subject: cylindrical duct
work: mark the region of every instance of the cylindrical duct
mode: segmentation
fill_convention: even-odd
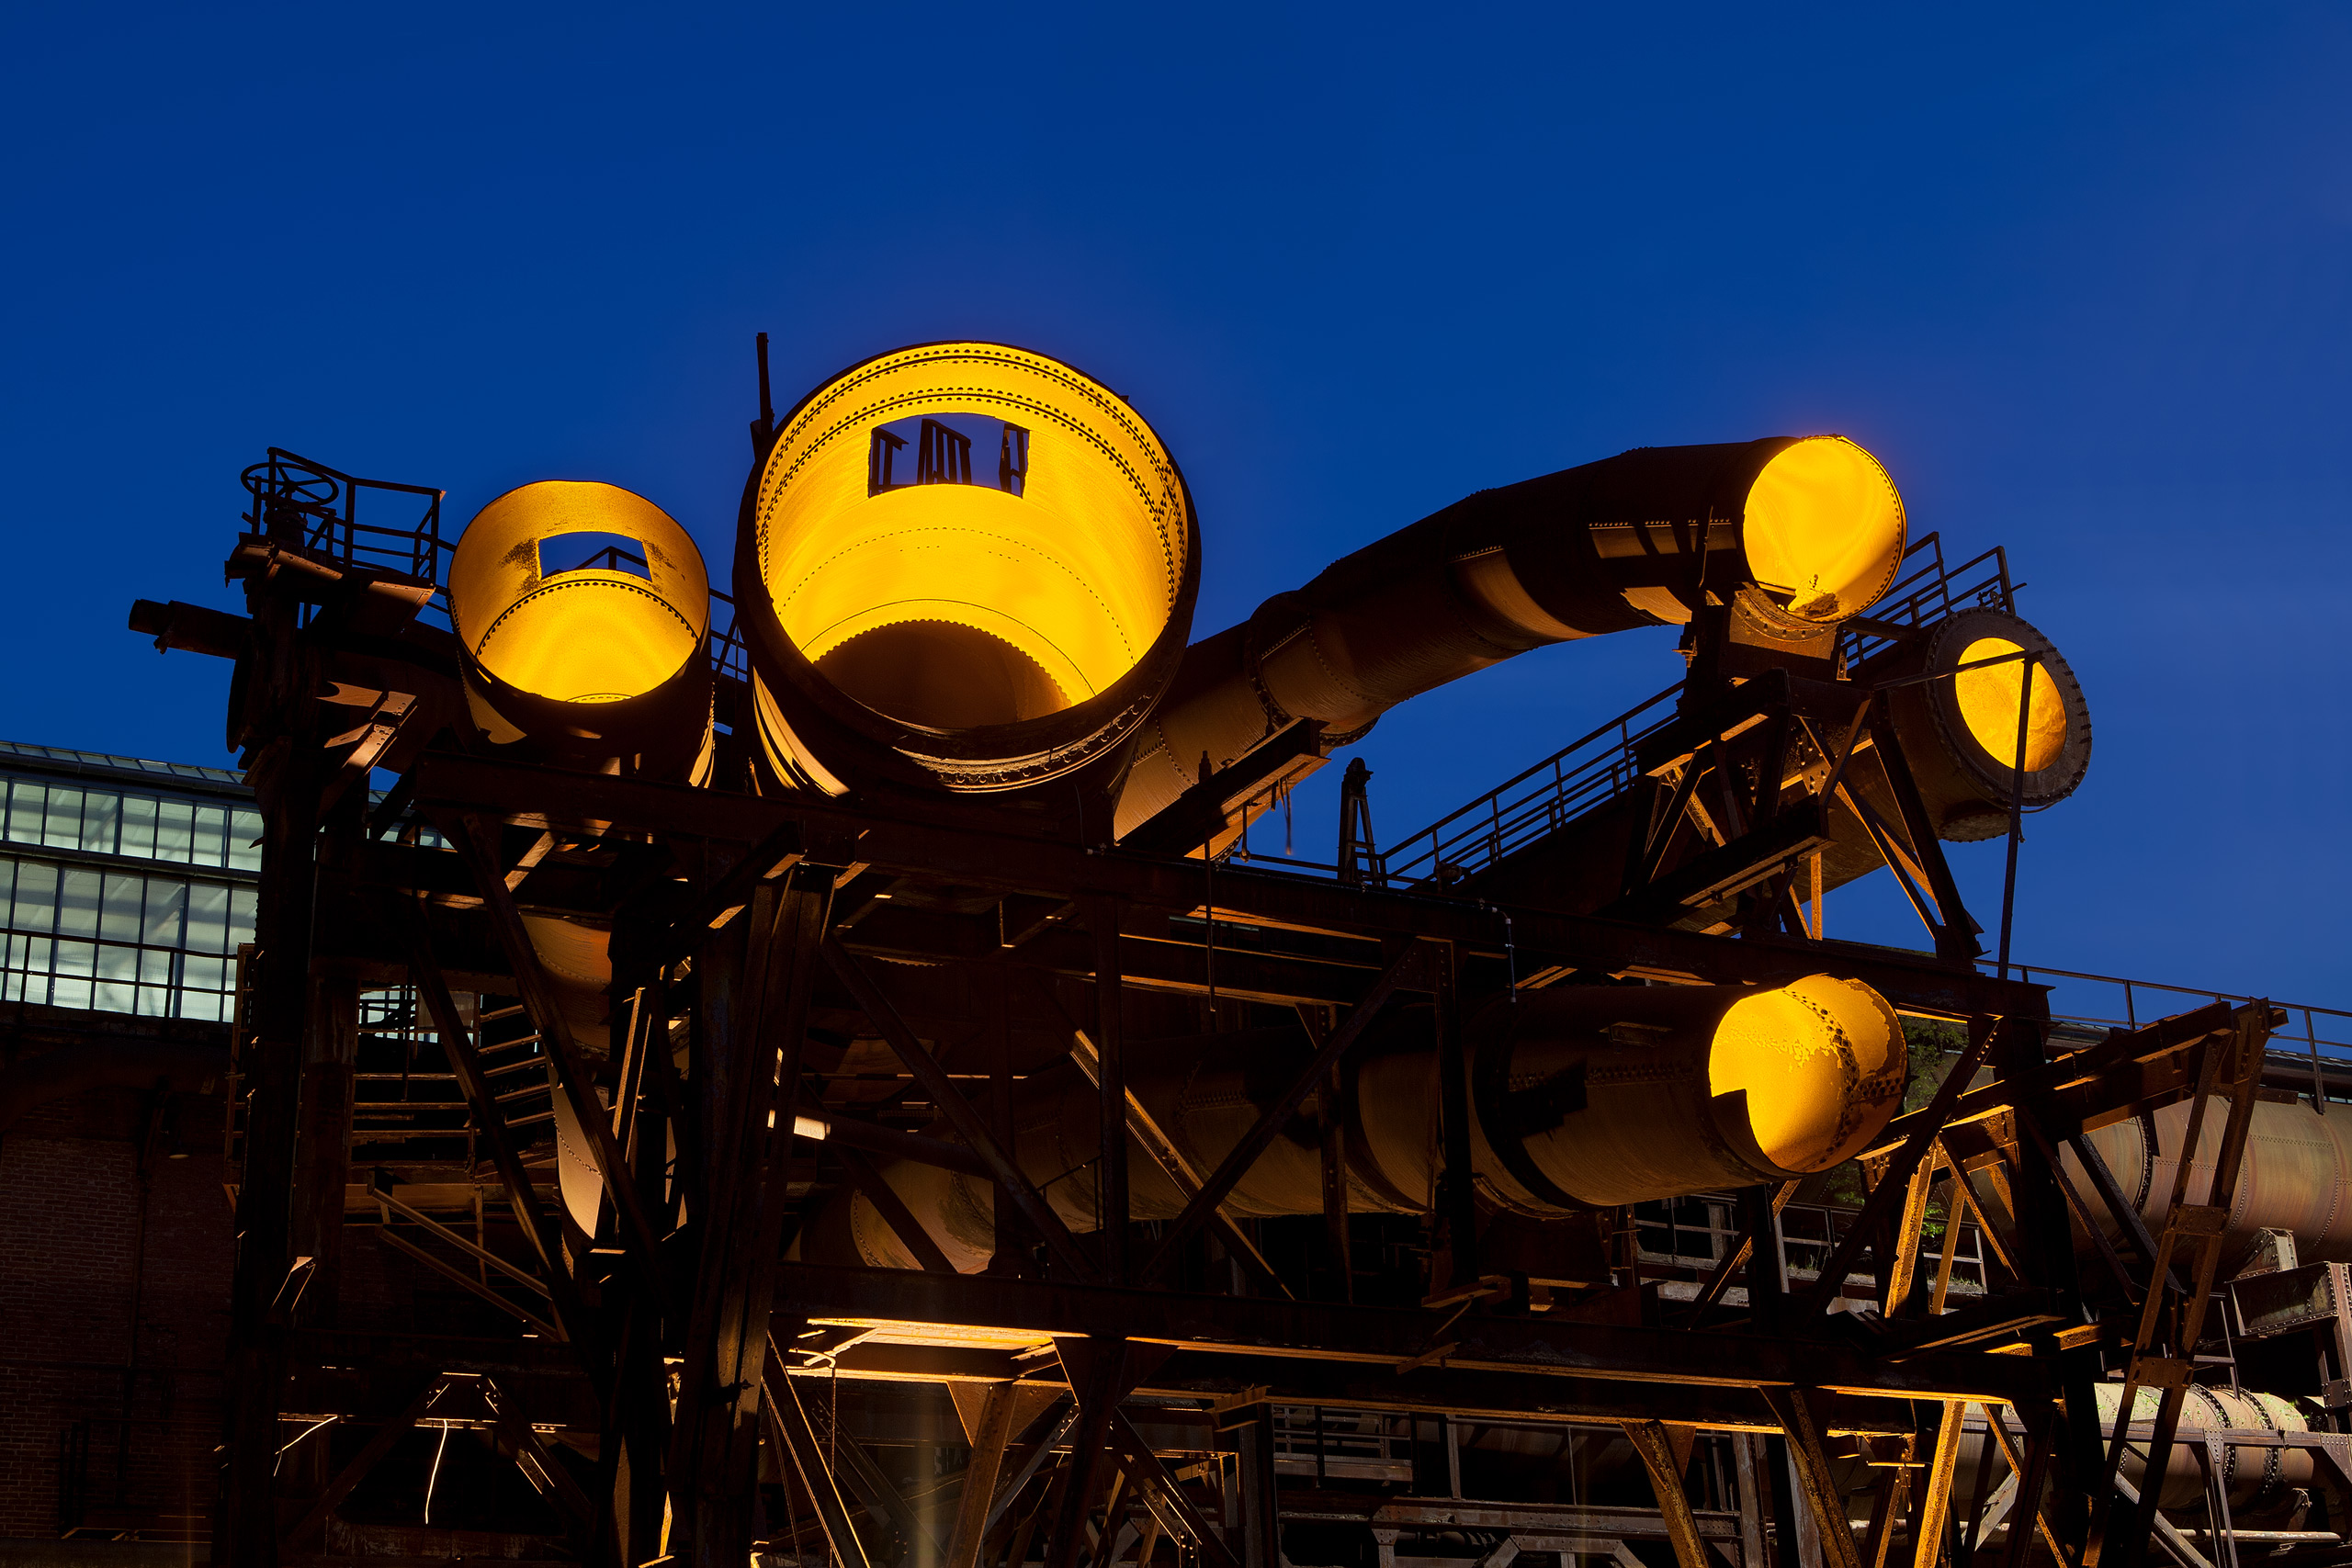
[[[1734,987],[1555,987],[1497,1000],[1475,1019],[1470,1034],[1481,1185],[1496,1203],[1530,1213],[1632,1203],[1694,1191],[1785,1180],[1827,1169],[1857,1153],[1899,1106],[1907,1071],[1907,1051],[1895,1013],[1876,992],[1860,983],[1818,975],[1772,990]]]
[[[1854,982],[1817,976],[1781,987],[1557,987],[1498,1001],[1473,1021],[1470,1033],[1476,1179],[1486,1201],[1536,1215],[1797,1177],[1828,1168],[1860,1149],[1899,1105],[1908,1059],[1894,1013],[1873,990]],[[1130,1087],[1167,1139],[1197,1173],[1213,1171],[1305,1062],[1295,1031],[1261,1031],[1166,1053],[1177,1066],[1154,1070],[1144,1049],[1130,1051]],[[1347,1097],[1349,1204],[1352,1212],[1428,1213],[1439,1172],[1437,1052],[1424,1034],[1368,1055],[1354,1070]],[[1098,1224],[1092,1181],[1073,1176],[1095,1159],[1095,1089],[1076,1074],[1032,1080],[1015,1104],[1015,1156],[1073,1231]],[[961,1270],[983,1268],[993,1246],[992,1188],[984,1179],[901,1161],[884,1168],[885,1179]],[[1321,1213],[1320,1160],[1313,1137],[1278,1137],[1233,1189],[1227,1208],[1248,1218]],[[912,1254],[861,1194],[835,1203],[811,1232],[811,1248],[850,1250],[871,1266],[915,1268]],[[1146,1153],[1130,1147],[1130,1208],[1136,1220],[1174,1218],[1186,1194]]]
[[[2169,1453],[2157,1506],[2165,1510],[2193,1510],[2201,1520],[2206,1507],[2206,1485],[2197,1434],[2209,1430],[2302,1432],[2309,1425],[2290,1401],[2271,1393],[2235,1392],[2225,1387],[2190,1383],[2179,1419],[2180,1435]],[[2226,1444],[2220,1477],[2233,1512],[2240,1515],[2274,1509],[2313,1483],[2312,1461],[2309,1450]],[[2121,1408],[2121,1385],[2100,1382],[2092,1385],[2103,1427],[2111,1429]],[[2126,1444],[2120,1470],[2136,1489],[2145,1489],[2146,1449]],[[2161,1393],[2143,1387],[2136,1389],[2131,1420],[2152,1423],[2158,1417]]]
[[[1937,678],[1894,687],[1886,698],[1905,750],[1939,837],[1962,842],[2006,832],[2016,784],[2024,664],[1986,662],[2030,652],[2034,661],[2030,699],[2025,705],[2022,806],[2028,812],[2043,808],[2073,794],[2086,773],[2093,742],[2087,705],[2078,682],[2056,647],[2034,626],[2010,613],[1982,607],[1964,609],[1938,623],[1926,637],[1861,677],[1867,681],[1925,673]]]
[[[624,489],[598,482],[540,481],[507,492],[485,506],[468,525],[454,552],[447,588],[452,622],[463,649],[466,694],[482,738],[498,746],[524,744],[556,760],[620,767],[625,772],[701,782],[710,766],[712,695],[706,640],[709,626],[709,583],[699,552],[682,528],[657,506]]]
[[[609,931],[567,919],[525,913],[522,919],[532,945],[576,1043],[592,1058],[604,1059],[611,1051],[609,991],[612,982]],[[561,1087],[550,1057],[546,1068],[553,1114],[559,1189],[566,1209],[581,1230],[594,1235],[604,1186],[588,1137]]]
[[[1334,563],[1303,589],[1267,600],[1246,624],[1195,646],[1170,698],[1156,714],[1117,806],[1117,831],[1128,833],[1199,782],[1201,758],[1222,769],[1296,718],[1320,721],[1329,745],[1361,731],[1395,704],[1537,646],[1645,626],[1687,623],[1704,603],[1736,601],[1765,628],[1794,638],[1811,637],[1866,607],[1892,582],[1905,547],[1901,497],[1874,457],[1843,436],[1825,435],[1725,445],[1643,449],[1468,498]]]
[[[2291,1400],[2276,1394],[2193,1382],[2188,1385],[2157,1503],[2183,1523],[2206,1521],[2207,1501],[2201,1453],[2207,1431],[2301,1432],[2310,1428]],[[2309,1450],[2225,1444],[2221,1476],[2236,1523],[2244,1528],[2271,1523],[2301,1505],[2296,1495],[2313,1485],[2313,1466]],[[1962,1496],[1989,1496],[2011,1473],[2003,1449],[1987,1434],[1964,1432],[1956,1470],[1956,1494]],[[1830,1461],[1854,1524],[1867,1523],[1876,1498],[1877,1472],[1858,1457]],[[2111,1438],[2121,1404],[2121,1384],[2103,1382],[2092,1384],[2103,1438]],[[2123,1448],[2120,1472],[2137,1491],[2144,1486],[2147,1450],[2144,1441]],[[2135,1389],[2132,1422],[2154,1423],[2163,1396],[2157,1389]]]
[[[2253,1105],[2245,1157],[2236,1180],[2224,1235],[2225,1261],[2243,1257],[2263,1229],[2292,1233],[2301,1262],[2352,1262],[2352,1113],[2320,1114],[2307,1100],[2284,1102],[2263,1100]],[[2189,1106],[2183,1101],[2088,1134],[2089,1140],[2154,1233],[2163,1231],[2186,1137]],[[2218,1109],[2208,1114],[2201,1126],[2184,1201],[2192,1205],[2209,1204],[2226,1119]],[[2079,1190],[2093,1191],[2071,1149],[2061,1155]]]
[[[860,364],[811,392],[787,417],[746,493],[734,568],[737,605],[752,662],[754,713],[772,784],[837,794],[875,780],[970,793],[1014,791],[1054,782],[1058,800],[1080,773],[1107,786],[1182,654],[1197,586],[1198,542],[1188,491],[1159,436],[1121,397],[1082,373],[1041,355],[988,343],[946,343],[900,350]]]

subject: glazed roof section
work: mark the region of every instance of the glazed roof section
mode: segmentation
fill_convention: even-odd
[[[247,793],[242,774],[231,770],[11,741],[0,740],[0,769],[27,764],[38,771],[103,774],[126,781],[136,779],[159,784],[167,780],[177,780],[219,788],[224,786],[239,793]]]

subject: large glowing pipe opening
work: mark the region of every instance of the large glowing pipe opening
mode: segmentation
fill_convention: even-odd
[[[709,621],[708,577],[698,551],[682,528],[659,507],[624,489],[597,482],[541,480],[492,500],[469,525],[453,555],[448,587],[452,621],[468,658],[469,688],[486,734],[502,740],[531,736],[612,750],[643,749],[646,732],[666,728],[698,735],[708,728],[708,698],[697,681]]]
[[[1770,459],[1752,483],[1747,498],[1742,538],[1752,576],[1760,587],[1788,595],[1787,613],[1804,622],[1832,623],[1860,613],[1892,583],[1905,552],[1905,519],[1900,496],[1885,470],[1869,452],[1842,435],[1820,435],[1796,440]]]
[[[812,393],[787,421],[760,476],[748,564],[775,626],[823,684],[895,728],[949,737],[1047,720],[1099,702],[1123,706],[1136,695],[1121,687],[1172,635],[1178,649],[1188,628],[1195,550],[1189,502],[1177,468],[1149,425],[1107,387],[1046,356],[991,344],[952,343],[900,351],[861,365]],[[770,748],[807,746],[789,725],[770,724]]]

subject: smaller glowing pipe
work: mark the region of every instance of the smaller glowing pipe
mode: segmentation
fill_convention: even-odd
[[[699,553],[684,531],[654,503],[611,484],[542,480],[507,492],[486,505],[467,526],[452,558],[448,586],[452,622],[463,649],[468,705],[482,738],[496,745],[524,744],[552,758],[700,782],[711,763],[711,679],[706,647],[710,617],[708,579]],[[642,572],[625,569],[623,556],[642,560]]]
[[[1887,692],[1887,707],[1940,838],[1962,841],[1995,837],[2006,831],[2016,782],[2020,695],[2024,689],[2025,661],[2008,657],[2030,652],[2034,662],[2030,702],[2026,714],[2022,804],[2027,812],[2040,810],[2071,795],[2085,777],[2093,744],[2087,701],[2067,661],[2046,636],[2017,615],[1993,608],[1965,608],[1938,623],[1922,641],[1858,675],[1859,682],[1904,681]]]
[[[1559,987],[1495,1002],[1469,1025],[1476,1181],[1486,1203],[1537,1216],[1811,1175],[1851,1156],[1883,1128],[1900,1103],[1908,1057],[1893,1010],[1865,985],[1817,975],[1781,987]],[[1354,1067],[1346,1096],[1349,1201],[1352,1212],[1428,1213],[1438,1179],[1438,1055],[1425,1034],[1405,1027]],[[1306,1048],[1294,1032],[1264,1031],[1165,1054],[1161,1070],[1131,1070],[1130,1086],[1177,1152],[1196,1170],[1213,1170],[1258,1119],[1258,1091]],[[1078,1075],[1034,1080],[1016,1099],[1014,1155],[1073,1231],[1096,1226],[1091,1184],[1057,1179],[1092,1160],[1096,1092]],[[987,1179],[912,1161],[890,1160],[881,1174],[952,1261],[967,1272],[984,1267],[993,1249],[992,1188]],[[1315,1146],[1278,1138],[1234,1187],[1227,1206],[1238,1216],[1267,1217],[1321,1213],[1321,1167]],[[865,1197],[853,1192],[831,1204],[810,1229],[808,1256],[855,1258],[872,1266],[915,1268],[912,1255]],[[1171,1219],[1188,1197],[1145,1152],[1130,1148],[1130,1207],[1135,1219]]]
[[[1480,1187],[1498,1205],[1542,1216],[1568,1206],[1611,1207],[1714,1188],[1785,1181],[1828,1169],[1857,1153],[1898,1108],[1908,1068],[1907,1048],[1893,1009],[1865,984],[1816,975],[1781,987],[1555,987],[1492,1003],[1470,1026]]]

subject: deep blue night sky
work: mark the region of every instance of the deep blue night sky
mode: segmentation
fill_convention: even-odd
[[[1082,7],[698,8],[39,6],[17,4],[0,25],[8,540],[15,590],[0,735],[220,764],[225,665],[153,650],[121,626],[134,596],[237,604],[220,581],[246,465],[274,443],[360,473],[446,487],[453,525],[514,483],[565,476],[627,484],[685,521],[723,574],[752,408],[751,333],[775,334],[778,401],[874,351],[942,336],[999,337],[1072,360],[1130,396],[1183,463],[1204,518],[1204,635],[1347,550],[1465,493],[1640,446],[1843,431],[1883,457],[1924,530],[1966,553],[2005,542],[2030,584],[2019,608],[2061,644],[2090,694],[2098,750],[2083,792],[2030,824],[2018,948],[2037,962],[2350,1006],[2346,671],[2347,299],[2352,279],[2352,12],[2318,6],[1758,12],[1753,8]],[[1392,714],[1364,744],[1383,838],[1413,829],[1675,677],[1670,633],[1544,649]],[[1920,941],[1881,875],[1830,900],[1832,933]],[[1300,849],[1328,858],[1338,768],[1301,792]],[[1998,849],[1958,855],[1980,919],[1998,910]]]

